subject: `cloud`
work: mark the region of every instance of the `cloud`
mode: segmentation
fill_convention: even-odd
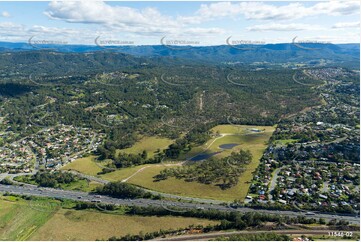
[[[360,22],[339,22],[341,23],[337,23],[332,26],[332,28],[338,29],[341,28],[341,29],[344,28],[360,28]]]
[[[311,6],[312,14],[313,15],[317,14],[317,13],[330,15],[333,16],[351,15],[360,13],[360,2],[358,1],[328,1],[326,2],[322,2],[317,4],[312,7]]]
[[[7,18],[11,17],[10,13],[9,13],[6,11],[2,11],[1,14],[2,17],[6,17]]]
[[[181,33],[194,33],[194,28],[190,27],[186,20],[183,21],[182,19],[164,15],[155,8],[147,7],[148,8],[139,9],[121,6],[111,6],[101,1],[81,2],[61,2],[55,1],[48,4],[48,9],[43,13],[51,19],[58,20],[62,20],[71,23],[96,24],[105,28],[104,31],[108,31],[112,29],[115,31],[119,31],[125,33],[135,33],[139,35],[159,35]],[[220,33],[223,31],[218,28],[197,28],[198,33],[203,35],[208,34]]]
[[[63,20],[73,23],[86,23],[90,24],[94,23],[115,26],[121,27],[125,25],[130,26],[141,26],[139,25],[158,26],[167,23],[170,25],[176,24],[169,17],[161,15],[155,8],[147,8],[140,10],[132,8],[120,6],[111,6],[101,1],[81,2],[59,2],[55,1],[50,3],[48,9],[43,13],[52,19]]]
[[[250,31],[293,31],[312,30],[316,30],[323,29],[319,27],[314,25],[300,24],[280,24],[272,23],[270,24],[256,25],[245,28]]]
[[[201,4],[200,8],[192,15],[188,16],[170,16],[162,14],[158,9],[150,7],[142,8],[141,9],[122,6],[112,6],[100,1],[80,2],[64,2],[54,1],[49,3],[48,7],[44,13],[47,16],[51,19],[65,21],[69,23],[79,23],[97,25],[102,28],[102,32],[107,32],[112,31],[125,34],[134,34],[139,36],[172,35],[200,35],[202,36],[220,34],[226,32],[220,28],[202,28],[198,26],[201,23],[219,18],[231,18],[236,19],[242,16],[246,19],[251,20],[289,20],[307,17],[322,15],[322,14],[332,16],[357,14],[359,11],[360,3],[356,1],[344,1],[320,2],[309,6],[302,3],[289,3],[281,5],[275,5],[270,3],[256,2],[219,2],[207,4]],[[268,23],[248,27],[247,30],[254,31],[289,31],[318,30],[320,27],[303,24]]]
[[[319,3],[312,6],[306,6],[300,3],[291,3],[287,5],[277,6],[260,2],[247,2],[235,3],[225,2],[206,4],[202,4],[195,16],[186,18],[189,21],[199,22],[202,18],[207,20],[222,17],[230,17],[243,16],[247,19],[252,20],[277,20],[294,19],[325,14],[324,15],[336,16],[358,14],[360,7],[360,3],[357,1],[328,1]]]
[[[22,34],[24,32],[25,28],[23,25],[17,24],[10,22],[0,22],[0,36],[2,36],[2,40],[4,37],[5,39],[9,37],[15,37]]]
[[[320,15],[335,16],[353,15],[359,13],[360,2],[356,1],[307,2],[281,2],[277,3],[269,2],[219,2],[203,3],[190,15],[174,15],[166,14],[155,7],[130,7],[122,6],[121,2],[116,5],[111,5],[106,2],[98,1],[81,2],[67,1],[54,1],[49,3],[47,9],[43,12],[49,19],[81,24],[69,24],[67,28],[57,28],[55,21],[49,21],[49,26],[36,25],[32,26],[18,25],[7,22],[0,23],[0,34],[3,40],[7,36],[21,36],[26,40],[33,36],[38,39],[65,39],[69,42],[93,44],[96,37],[101,35],[102,39],[125,40],[133,40],[138,43],[145,41],[156,41],[165,36],[169,38],[177,38],[187,40],[195,38],[212,41],[223,41],[226,37],[240,31],[250,36],[257,35],[262,31],[279,31],[280,35],[276,37],[267,34],[267,38],[275,38],[288,35],[287,31],[306,31],[300,35],[310,34],[307,31],[321,30],[320,26],[303,23],[297,19],[306,18],[316,23],[328,23],[328,31],[334,31],[337,36],[341,28],[347,28],[358,27],[356,22],[352,23],[340,23],[324,21],[331,19]],[[233,23],[227,24],[233,19],[245,25],[244,29],[232,29]],[[210,25],[200,25],[209,20]],[[250,20],[248,24],[244,19]],[[251,33],[244,30],[253,31]]]
[[[36,25],[29,27],[24,25],[11,22],[0,22],[0,35],[2,40],[13,41],[28,41],[31,36],[35,40],[60,40],[68,42],[82,43],[86,42],[89,43],[93,43],[95,33],[93,30],[83,29],[75,29],[63,28],[51,27]]]
[[[349,33],[345,33],[341,35],[337,34],[330,34],[329,32],[324,34],[315,36],[301,36],[294,41],[297,42],[301,43],[306,41],[309,42],[328,43],[360,43],[359,37],[358,33],[351,32]]]

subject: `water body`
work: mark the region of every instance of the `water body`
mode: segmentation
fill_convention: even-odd
[[[213,153],[205,153],[199,154],[191,158],[190,161],[199,161],[208,159],[217,154],[221,152],[215,152]]]
[[[234,147],[240,145],[236,143],[230,143],[228,144],[223,144],[219,146],[219,148],[224,149],[232,149]]]

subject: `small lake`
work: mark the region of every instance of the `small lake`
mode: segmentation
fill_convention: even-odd
[[[240,145],[235,143],[234,143],[231,143],[227,144],[223,144],[219,146],[219,148],[224,149],[232,149],[234,147]]]
[[[208,159],[217,154],[221,152],[215,152],[213,153],[205,153],[199,154],[195,156],[188,160],[193,161],[199,161]]]

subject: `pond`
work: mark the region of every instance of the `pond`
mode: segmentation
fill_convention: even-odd
[[[223,144],[219,146],[219,148],[224,149],[232,149],[234,147],[239,145],[240,144],[233,143],[229,143],[227,144]]]
[[[193,161],[199,161],[208,159],[217,154],[221,152],[215,152],[213,153],[202,153],[195,156],[188,160]]]

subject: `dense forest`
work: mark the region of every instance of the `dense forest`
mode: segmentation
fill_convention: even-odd
[[[163,57],[137,57],[119,53],[106,52],[72,53],[60,53],[48,51],[29,51],[27,52],[13,52],[2,59],[2,63],[5,68],[1,71],[0,94],[1,103],[0,111],[6,118],[7,122],[2,124],[2,129],[18,134],[6,141],[10,142],[48,127],[60,124],[73,125],[77,127],[87,127],[106,134],[107,138],[97,151],[101,159],[113,159],[113,168],[127,167],[133,165],[160,162],[161,156],[151,159],[136,155],[115,155],[114,150],[129,147],[136,142],[139,135],[161,136],[177,140],[161,155],[173,159],[195,146],[204,143],[209,137],[208,130],[218,124],[230,124],[274,125],[282,118],[310,106],[319,105],[320,97],[312,87],[323,83],[303,74],[302,69],[277,68],[271,69],[240,65],[210,64],[193,61],[183,61],[175,58]],[[295,76],[311,86],[301,85],[294,80]]]

